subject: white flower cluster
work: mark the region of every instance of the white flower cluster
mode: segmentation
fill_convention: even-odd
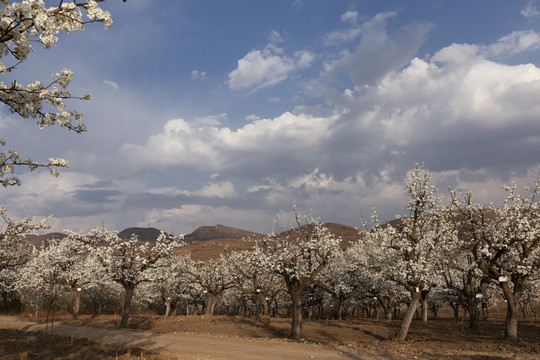
[[[25,61],[33,50],[31,43],[40,43],[47,49],[58,42],[57,35],[61,32],[67,33],[84,29],[85,24],[95,22],[103,22],[108,29],[113,23],[109,12],[102,10],[94,0],[82,2],[62,2],[56,7],[46,7],[43,0],[26,0],[18,2],[2,0],[3,7],[0,11],[0,73],[7,75],[12,73],[21,62]],[[72,70],[65,69],[53,75],[53,80],[48,85],[37,80],[25,86],[15,80],[6,83],[0,81],[0,102],[4,103],[12,113],[25,118],[37,119],[37,125],[41,128],[57,124],[78,133],[87,130],[82,122],[83,115],[74,110],[65,111],[65,101],[71,99],[88,100],[92,99],[88,94],[78,97],[65,90],[71,81],[73,74]],[[29,159],[22,161],[12,153],[0,153],[1,168],[0,181],[4,187],[11,185],[19,185],[20,181],[15,177],[4,177],[5,173],[12,174],[16,165],[27,165],[32,170],[39,166],[47,166],[55,177],[59,172],[50,167],[64,167],[68,164],[38,164]]]
[[[68,163],[65,159],[59,158],[49,158],[48,163],[42,164],[34,161],[30,158],[22,159],[17,151],[10,149],[5,152],[0,152],[0,184],[4,187],[18,185],[20,185],[20,180],[15,176],[11,176],[15,170],[15,166],[28,166],[29,171],[33,171],[39,167],[47,167],[51,173],[55,177],[59,175],[57,168],[60,167],[68,167]],[[5,145],[5,141],[0,138],[0,145]]]

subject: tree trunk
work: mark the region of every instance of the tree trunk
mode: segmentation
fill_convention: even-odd
[[[382,309],[383,309],[384,315],[385,320],[392,320],[393,316],[393,310],[392,303],[391,299],[389,302],[387,298],[385,298],[380,300],[379,299],[379,303]]]
[[[514,341],[518,341],[518,313],[516,303],[512,300],[507,300],[507,314],[506,318],[505,337],[510,340]]]
[[[453,303],[453,301],[450,305],[453,311],[453,316],[454,320],[458,321],[459,319],[459,302]]]
[[[264,296],[260,291],[256,296],[256,321],[259,321],[262,313],[263,311],[263,306]]]
[[[2,305],[0,309],[1,312],[4,312],[8,310],[7,305],[7,298],[8,294],[7,291],[2,291]]]
[[[427,321],[428,323],[428,299],[429,291],[422,291],[421,294],[422,314],[422,322],[426,323]]]
[[[418,306],[420,301],[420,293],[413,291],[411,293],[411,302],[404,317],[402,321],[401,326],[399,331],[394,338],[394,340],[405,341],[409,328]]]
[[[210,294],[209,292],[208,297],[206,311],[206,315],[213,315],[215,306],[218,300],[218,296],[213,294]]]
[[[290,336],[295,339],[300,339],[302,336],[302,327],[303,307],[302,298],[303,292],[301,288],[297,287],[293,287],[290,291],[290,294],[292,302],[292,315],[291,332]]]
[[[339,294],[341,295],[338,295],[336,307],[337,313],[337,320],[342,320],[342,313],[343,299],[343,295]]]
[[[395,303],[394,302],[393,309],[393,318],[396,319],[400,316],[400,306],[399,306]]]
[[[167,299],[165,303],[166,307],[166,310],[164,316],[167,317],[170,315],[171,307],[171,300],[169,299]]]
[[[73,315],[73,319],[76,320],[78,316],[80,308],[80,299],[81,291],[77,289],[79,288],[74,287],[70,288],[74,298],[73,301],[73,309],[72,307]]]
[[[472,330],[478,330],[479,328],[479,311],[477,302],[475,297],[471,297],[470,294],[467,298],[467,307],[469,314],[469,328]]]
[[[385,320],[392,320],[393,316],[393,312],[392,309],[387,309],[389,310],[385,310]]]
[[[126,328],[128,325],[128,320],[131,307],[132,300],[134,293],[135,289],[135,285],[130,283],[124,283],[125,295],[124,304],[122,310],[122,315],[120,325],[121,328]]]
[[[518,315],[519,307],[518,303],[521,295],[521,286],[517,280],[514,284],[514,289],[512,293],[509,286],[507,282],[500,283],[500,286],[507,301],[507,311],[505,329],[505,337],[512,341],[518,341]]]

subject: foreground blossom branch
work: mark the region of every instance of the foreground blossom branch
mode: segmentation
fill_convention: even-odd
[[[10,112],[24,119],[35,119],[38,127],[42,128],[57,125],[78,133],[86,132],[86,126],[82,123],[83,115],[75,110],[66,110],[66,100],[92,100],[89,94],[77,96],[66,90],[72,79],[73,71],[66,69],[52,75],[53,80],[47,84],[37,81],[25,85],[13,78],[18,66],[25,61],[34,50],[31,44],[40,44],[47,49],[58,43],[58,34],[83,30],[87,23],[102,22],[107,30],[112,24],[110,13],[101,9],[97,3],[103,1],[68,2],[60,1],[57,7],[46,7],[43,0],[28,0],[20,2],[11,2],[7,0],[0,0],[4,7],[0,11],[0,74],[6,77],[7,81],[0,81],[0,100]],[[0,152],[0,183],[5,187],[20,184],[19,178],[8,174],[13,174],[15,167],[28,166],[31,171],[39,167],[48,167],[54,177],[58,175],[56,168],[67,166],[67,162],[62,159],[45,163],[36,162],[29,158],[21,161],[17,151],[8,149],[8,152]],[[0,144],[5,146],[5,140],[0,138]]]

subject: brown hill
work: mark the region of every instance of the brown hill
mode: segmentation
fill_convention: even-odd
[[[360,239],[362,235],[361,236],[362,231],[354,227],[346,225],[334,223],[325,223],[326,227],[337,237],[341,237],[342,241],[341,240],[340,246],[342,249],[346,249],[356,242]]]
[[[128,239],[135,235],[137,236],[140,241],[145,242],[155,242],[161,233],[161,230],[152,227],[148,228],[132,227],[124,230],[118,233],[118,236],[123,239]]]
[[[333,223],[325,223],[324,225],[336,238],[341,237],[340,248],[345,249],[349,248],[352,244],[356,243],[362,236],[362,231],[354,227],[349,226],[341,224]],[[307,234],[309,232],[313,230],[313,225],[310,224],[299,227],[292,228],[277,235],[278,237],[285,236],[289,236],[294,239],[295,238],[303,239]]]
[[[175,253],[178,255],[185,255],[189,254],[193,260],[202,261],[217,259],[225,252],[225,248],[228,251],[240,251],[250,249],[254,246],[253,242],[240,239],[214,239],[205,241],[195,242],[176,249]]]
[[[35,246],[38,246],[42,244],[46,244],[47,247],[48,245],[48,241],[49,241],[53,239],[63,239],[67,235],[62,233],[56,232],[52,232],[54,233],[49,233],[40,235],[30,234],[24,236],[25,241]]]
[[[254,242],[247,240],[248,236],[242,239],[238,238],[226,238],[206,240],[196,241],[192,242],[187,245],[176,250],[176,254],[180,255],[189,254],[192,259],[204,261],[211,259],[217,259],[226,249],[229,251],[238,251],[250,249],[254,246]],[[327,228],[338,237],[342,238],[340,246],[343,250],[349,247],[360,239],[359,230],[353,227],[345,225],[333,223],[325,223]],[[198,230],[211,231],[210,227],[201,227],[194,232],[193,234],[203,237]],[[295,228],[285,232],[282,234],[289,234],[292,232],[304,231],[306,227],[299,228]],[[256,239],[265,236],[261,234],[250,236],[250,239]],[[208,234],[203,231],[202,234]],[[222,225],[218,225],[220,228]]]
[[[217,224],[218,225],[212,226],[202,226],[198,228],[190,234],[184,236],[184,240],[188,243],[217,239],[232,239],[255,238],[263,236],[262,234]]]

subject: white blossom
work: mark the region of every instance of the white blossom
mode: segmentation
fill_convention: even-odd
[[[0,10],[0,72],[5,76],[13,74],[20,63],[24,62],[33,51],[32,44],[38,43],[49,49],[58,42],[58,34],[83,30],[86,23],[103,22],[106,29],[112,25],[111,15],[99,7],[96,1],[74,2],[60,2],[60,6],[47,8],[43,0],[28,0],[11,2],[6,0]],[[52,75],[52,81],[45,83],[35,81],[25,86],[16,80],[6,82],[0,81],[0,102],[6,105],[10,112],[26,119],[35,119],[39,128],[56,125],[56,124],[78,133],[86,131],[86,126],[82,123],[83,115],[74,110],[66,110],[66,101],[71,99],[90,100],[90,95],[75,96],[66,90],[73,77],[73,72],[67,68]],[[28,166],[31,171],[39,167],[48,167],[54,177],[58,175],[57,167],[64,167],[68,164],[41,164],[30,159],[22,160],[16,155],[0,151],[0,183],[4,186],[20,185],[19,179],[8,174],[13,174],[15,166]]]

